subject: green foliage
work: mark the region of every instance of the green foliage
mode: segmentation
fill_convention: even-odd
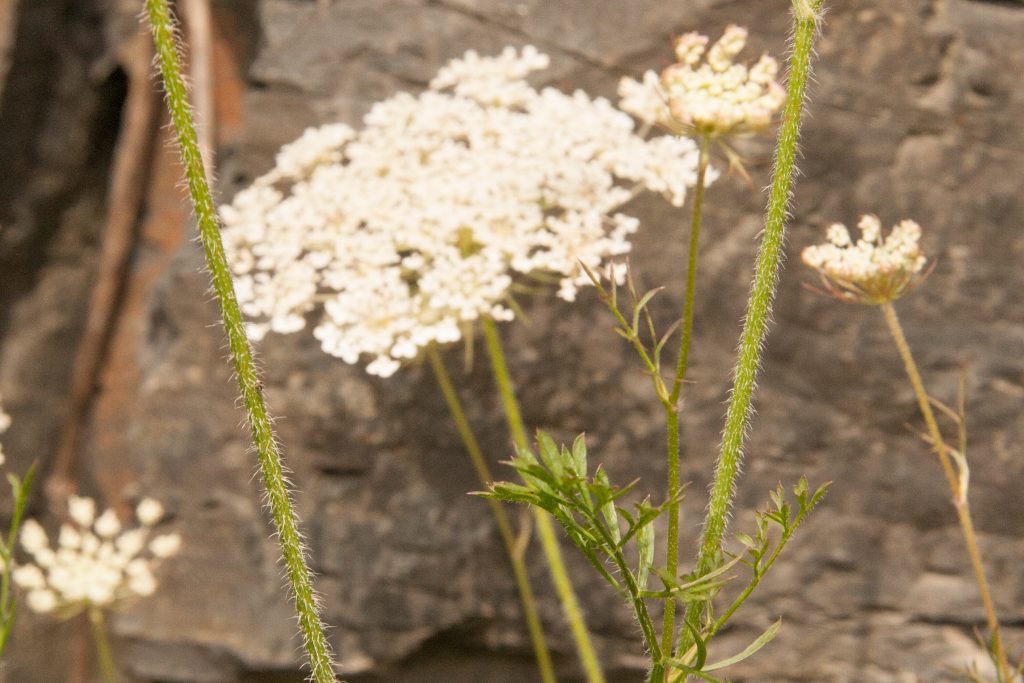
[[[634,504],[631,510],[618,504],[634,488],[635,482],[622,488],[611,484],[605,471],[599,467],[592,477],[588,477],[588,460],[584,437],[577,437],[571,448],[560,447],[545,432],[537,432],[538,457],[530,449],[521,448],[510,463],[518,472],[524,483],[499,482],[492,484],[489,491],[480,495],[510,502],[527,504],[547,512],[562,526],[571,540],[606,581],[633,607],[648,647],[657,662],[661,657],[660,647],[644,600],[645,588],[652,570],[655,538],[653,522],[674,500],[655,507],[646,499]],[[636,546],[637,560],[634,564],[627,558],[626,547],[631,541]]]
[[[23,478],[8,473],[7,478],[11,488],[14,505],[11,520],[6,537],[0,545],[0,563],[2,570],[0,577],[0,661],[2,661],[13,626],[17,611],[17,606],[11,586],[11,574],[13,570],[13,555],[19,532],[36,472],[36,464],[32,463]]]
[[[552,438],[544,432],[538,432],[537,439],[539,458],[530,450],[521,448],[510,464],[518,471],[526,485],[504,482],[494,483],[484,496],[511,502],[533,505],[547,512],[557,520],[577,547],[611,585],[625,597],[629,597],[628,580],[614,577],[608,568],[608,562],[617,570],[625,569],[636,586],[638,595],[645,585],[653,564],[654,530],[652,523],[666,508],[668,503],[655,507],[646,499],[633,505],[633,511],[618,505],[619,500],[634,488],[635,483],[620,488],[611,484],[605,471],[599,467],[589,479],[586,447],[582,435],[575,440],[571,449],[564,446],[559,448]],[[631,541],[635,541],[639,558],[635,565],[627,561],[624,548]]]
[[[782,486],[771,492],[769,508],[757,514],[755,534],[736,534],[745,551],[707,571],[680,576],[654,565],[655,521],[672,505],[679,505],[682,495],[656,506],[647,498],[626,506],[622,500],[635,489],[636,481],[622,487],[613,485],[600,465],[591,476],[584,436],[577,437],[571,447],[560,446],[543,431],[537,433],[536,452],[522,448],[509,464],[518,472],[524,483],[496,482],[482,496],[507,502],[527,504],[543,510],[556,519],[579,550],[612,587],[632,606],[652,657],[652,680],[659,680],[665,668],[714,682],[713,672],[749,658],[774,638],[781,622],[776,622],[740,653],[714,662],[707,662],[708,643],[744,603],[769,570],[797,528],[826,494],[828,483],[812,491],[804,477],[794,486],[792,503]],[[645,601],[651,599],[703,605],[705,619],[699,626],[685,622],[692,644],[682,656],[671,656],[661,648]],[[718,619],[713,618],[712,601],[724,586],[735,578],[730,572],[745,565],[751,571],[746,585]],[[652,574],[659,578],[662,586],[658,591],[647,588]],[[627,545],[634,544],[636,561],[628,559]]]
[[[627,263],[625,274],[625,284],[630,303],[630,311],[628,315],[620,305],[615,273],[611,273],[608,288],[604,285],[600,277],[582,262],[581,267],[590,279],[600,297],[616,319],[617,324],[613,331],[632,345],[652,379],[659,401],[668,409],[675,410],[675,402],[663,376],[661,356],[665,346],[682,323],[683,319],[676,320],[662,333],[657,332],[649,307],[653,297],[665,288],[658,287],[639,295],[632,274],[632,270]]]

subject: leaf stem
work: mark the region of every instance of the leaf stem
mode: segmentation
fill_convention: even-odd
[[[262,387],[246,335],[219,231],[215,207],[199,148],[186,88],[182,76],[174,26],[166,0],[146,0],[146,9],[154,41],[168,106],[175,131],[213,288],[220,303],[224,327],[258,459],[270,509],[283,556],[286,576],[290,585],[313,678],[318,683],[326,683],[335,681],[329,648],[321,620],[296,515],[293,510],[279,451],[262,393]]]
[[[551,519],[543,510],[531,506],[539,538],[546,557],[550,573],[575,642],[580,660],[589,683],[602,683],[605,679],[598,659],[577,597],[572,586]],[[482,325],[493,372],[498,387],[509,428],[515,445],[520,449],[529,450],[529,441],[514,390],[498,331],[492,318],[483,318]]]
[[[517,545],[516,536],[503,506],[498,500],[487,498],[510,561],[538,667],[543,683],[554,683],[556,679],[542,624],[536,608],[536,603],[521,549]],[[436,344],[431,344],[427,350],[427,357],[466,450],[481,482],[486,487],[495,481],[477,440],[467,419],[459,397]]]
[[[968,504],[967,491],[963,489],[955,470],[946,444],[939,429],[931,404],[894,307],[890,301],[880,305],[886,321],[904,365],[951,492],[953,501],[981,596],[992,640],[992,644],[1001,682],[1012,681],[1011,671],[1002,642],[1000,626],[984,568]]]
[[[815,31],[822,0],[794,0],[793,48],[790,59],[786,99],[776,149],[771,187],[762,237],[756,260],[755,271],[740,340],[732,390],[728,405],[720,452],[704,524],[703,537],[697,563],[697,576],[710,572],[720,562],[721,548],[742,456],[742,449],[751,414],[751,404],[781,263],[786,219],[791,193],[803,106]],[[690,624],[696,627],[699,622],[700,608],[689,609]]]

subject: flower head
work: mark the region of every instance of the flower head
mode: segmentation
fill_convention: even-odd
[[[513,319],[512,288],[555,280],[559,297],[570,301],[589,280],[580,263],[597,270],[607,259],[627,253],[638,221],[619,210],[642,189],[662,193],[678,206],[695,180],[697,151],[693,142],[666,136],[647,141],[633,133],[634,120],[602,99],[549,89],[537,91],[524,80],[530,72],[546,67],[549,59],[529,46],[520,52],[509,47],[497,57],[481,57],[472,51],[445,66],[421,95],[401,93],[372,107],[358,133],[341,124],[312,129],[279,153],[276,167],[222,208],[223,235],[250,337],[258,339],[268,332],[289,333],[305,328],[309,314],[320,315],[313,332],[325,352],[352,363],[367,359],[369,373],[387,377],[429,344],[459,341],[465,328],[482,317]]]
[[[61,525],[56,548],[51,548],[46,532],[36,520],[27,520],[20,531],[21,547],[35,560],[17,567],[12,574],[13,581],[28,592],[27,605],[36,612],[58,612],[65,616],[70,616],[87,607],[109,608],[135,597],[152,595],[157,585],[153,572],[160,560],[173,556],[180,549],[181,539],[178,534],[167,534],[155,537],[146,545],[150,523],[142,520],[143,526],[124,529],[115,512],[109,508],[97,517],[95,503],[91,498],[72,496],[69,500],[69,514],[72,522]]]
[[[890,302],[898,298],[918,281],[927,260],[919,247],[921,228],[915,221],[903,220],[893,227],[887,236],[882,237],[880,220],[874,215],[863,215],[859,223],[860,239],[854,241],[845,225],[837,223],[828,227],[826,243],[805,248],[802,253],[802,261],[808,266],[818,271],[830,293],[843,300],[857,303],[880,304]]]
[[[762,131],[770,125],[774,115],[781,107],[785,98],[785,91],[776,81],[778,61],[766,54],[750,67],[733,61],[746,44],[747,29],[730,24],[720,39],[709,47],[710,38],[695,32],[688,33],[675,40],[676,63],[664,70],[660,76],[649,70],[640,82],[626,78],[621,81],[619,90],[622,108],[649,124],[660,124],[677,133],[715,138],[731,135]]]

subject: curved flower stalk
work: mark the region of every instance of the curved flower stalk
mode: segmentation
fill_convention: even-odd
[[[650,127],[657,125],[675,134],[693,137],[699,145],[698,168],[690,225],[686,289],[675,373],[670,388],[658,387],[658,394],[666,413],[669,499],[679,493],[680,424],[679,403],[688,368],[692,336],[699,243],[705,187],[710,178],[709,167],[711,147],[715,143],[724,151],[732,166],[746,176],[739,157],[730,147],[730,138],[766,131],[785,100],[786,92],[776,81],[778,62],[766,53],[750,67],[734,61],[746,45],[748,29],[730,24],[719,39],[709,47],[710,38],[697,32],[686,33],[675,41],[676,62],[659,74],[647,71],[640,82],[626,77],[619,82],[620,105]],[[679,513],[677,507],[669,509],[668,524],[667,570],[674,575],[678,565]],[[670,652],[675,636],[675,603],[670,600],[665,604],[661,648]]]
[[[532,72],[546,67],[549,59],[530,46],[484,58],[472,51],[442,68],[428,90],[417,96],[402,93],[374,106],[358,131],[337,123],[312,129],[278,153],[274,167],[222,209],[225,242],[251,339],[270,332],[289,333],[304,328],[311,314],[317,317],[313,331],[324,351],[352,364],[366,359],[368,373],[387,377],[426,351],[443,390],[446,382],[436,347],[456,342],[482,321],[514,441],[525,448],[525,433],[505,367],[494,323],[516,317],[515,294],[552,282],[563,300],[571,301],[608,259],[628,253],[638,221],[620,210],[641,190],[660,193],[679,206],[695,180],[699,150],[691,141],[668,136],[647,141],[634,132],[634,120],[602,99],[550,89],[536,90],[524,79]],[[604,680],[549,519],[538,513],[535,523],[589,680]],[[451,410],[459,422],[454,391],[444,391]],[[528,621],[531,601],[519,586]],[[472,457],[485,485],[490,474]],[[475,449],[459,427],[469,453]],[[544,648],[534,639],[539,662]]]
[[[16,543],[34,479],[36,467],[33,463],[23,477],[8,473],[7,478],[11,488],[13,503],[10,523],[6,536],[0,538],[0,665],[13,628],[17,610],[17,605],[14,593],[11,589],[12,574],[16,571],[13,557]],[[0,438],[11,426],[11,418],[3,408],[2,396],[0,396]],[[0,440],[0,466],[4,465],[7,460]]]
[[[138,525],[124,526],[112,508],[98,515],[94,499],[72,495],[68,501],[68,513],[71,521],[61,526],[56,546],[52,546],[44,528],[34,519],[27,520],[20,531],[20,544],[33,560],[15,567],[12,573],[14,583],[27,592],[26,604],[35,612],[52,614],[63,620],[87,611],[92,625],[99,663],[104,681],[115,682],[118,677],[106,632],[104,613],[155,593],[158,587],[155,571],[161,562],[177,554],[181,546],[181,536],[176,533],[162,534],[149,539],[150,532],[164,517],[164,507],[152,498],[145,498],[138,505],[135,512]]]
[[[921,227],[912,220],[902,220],[885,237],[881,233],[881,223],[875,215],[865,215],[859,220],[860,238],[854,241],[845,225],[837,223],[828,227],[826,243],[805,248],[802,253],[802,261],[820,274],[827,293],[844,302],[875,305],[880,307],[906,371],[927,428],[927,441],[935,451],[948,484],[981,596],[991,637],[991,654],[996,667],[999,683],[1012,683],[1016,675],[1010,667],[1002,640],[1000,625],[978,545],[968,502],[969,467],[966,457],[966,436],[962,397],[959,413],[928,395],[896,312],[892,303],[920,282],[927,260],[919,245]],[[956,422],[961,433],[958,448],[949,447],[942,435],[932,405]]]

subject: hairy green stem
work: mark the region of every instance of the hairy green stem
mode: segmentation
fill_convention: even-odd
[[[822,0],[794,0],[794,27],[785,105],[777,143],[769,201],[739,348],[718,462],[711,490],[697,566],[698,576],[714,569],[720,561],[722,544],[742,456],[742,450],[751,412],[751,403],[783,254],[785,224],[790,198],[811,53]],[[695,628],[699,623],[699,609],[690,609],[690,622]]]
[[[112,651],[107,634],[104,616],[101,609],[95,606],[88,609],[88,618],[90,622],[95,646],[100,677],[103,683],[117,683],[118,675]]]
[[[521,549],[517,547],[516,536],[504,508],[498,500],[487,499],[511,564],[538,667],[543,683],[554,683],[556,678],[541,621],[536,608],[536,603]],[[432,343],[427,350],[427,357],[454,421],[461,439],[482,484],[487,487],[494,479],[477,440],[466,417],[463,407],[437,346]]]
[[[182,76],[174,26],[166,0],[146,0],[146,7],[167,100],[198,224],[201,239],[213,287],[219,301],[230,350],[257,455],[270,510],[283,556],[286,576],[290,586],[313,677],[317,683],[335,682],[329,647],[321,620],[296,515],[293,510],[279,451],[262,393],[262,387],[247,339],[220,235],[215,207],[200,152],[186,88]]]
[[[986,575],[969,507],[967,493],[954,469],[947,446],[942,436],[929,399],[892,302],[881,305],[882,311],[914,391],[931,439],[950,488],[953,500],[981,596],[992,641],[992,645],[1001,682],[1006,683],[1012,680],[1011,671],[1002,641],[1000,625]]]
[[[675,374],[669,400],[663,403],[666,412],[667,430],[667,456],[668,500],[677,500],[680,490],[680,427],[679,398],[687,370],[692,334],[699,238],[702,219],[702,210],[709,156],[710,141],[706,135],[700,138],[697,176],[691,218],[687,278],[680,346]],[[671,504],[668,511],[667,552],[666,571],[675,577],[678,571],[679,537],[679,504]],[[670,596],[665,600],[661,645],[662,652],[671,652],[674,644],[676,603],[674,596]]]
[[[551,518],[543,510],[531,506],[539,538],[546,557],[550,573],[575,642],[582,665],[589,683],[602,683],[605,679],[578,600],[571,583]],[[530,448],[530,441],[521,415],[497,328],[492,318],[483,318],[482,326],[493,372],[499,391],[513,441],[518,448],[525,450]]]

